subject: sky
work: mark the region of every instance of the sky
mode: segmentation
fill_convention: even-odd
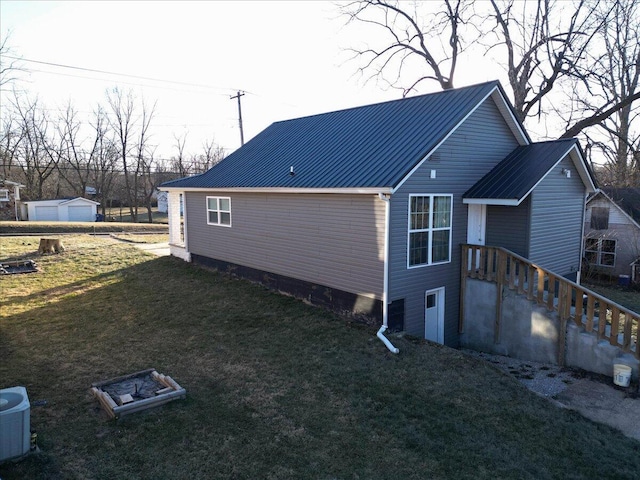
[[[322,1],[76,1],[66,2],[1,0],[0,5],[0,33],[8,38],[14,54],[22,58],[25,69],[15,87],[20,93],[35,97],[52,112],[63,109],[70,100],[81,116],[88,118],[98,104],[106,105],[106,90],[116,87],[124,91],[131,90],[139,100],[155,107],[151,141],[158,146],[156,153],[164,159],[176,154],[174,136],[186,137],[186,152],[199,153],[205,140],[213,140],[229,153],[240,146],[240,137],[237,100],[230,98],[240,92],[245,142],[274,122],[309,115],[401,98],[401,92],[366,80],[357,73],[358,63],[350,60],[349,47],[366,44],[366,33],[356,25],[346,27],[335,3]],[[489,69],[469,67],[466,72],[457,72],[457,87],[495,79],[497,75]],[[0,107],[9,101],[10,92],[2,91]],[[439,90],[435,84],[423,89],[421,93]],[[112,75],[88,70],[117,73]]]

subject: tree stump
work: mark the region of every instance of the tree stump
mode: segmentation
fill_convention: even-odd
[[[40,240],[38,252],[41,255],[50,253],[48,254],[60,253],[65,251],[64,245],[62,243],[60,239],[53,239],[41,238]]]

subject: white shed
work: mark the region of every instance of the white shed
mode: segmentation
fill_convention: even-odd
[[[87,222],[94,222],[96,218],[98,202],[79,197],[71,199],[62,199],[24,202],[27,205],[29,221],[54,221]]]

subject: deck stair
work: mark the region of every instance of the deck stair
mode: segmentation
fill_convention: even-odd
[[[565,365],[565,351],[567,330],[582,335],[586,334],[594,336],[593,343],[601,348],[616,352],[615,356],[622,360],[629,359],[637,364],[640,360],[640,348],[638,348],[638,328],[640,321],[640,315],[580,285],[541,267],[522,257],[501,247],[470,245],[462,245],[462,287],[464,291],[466,279],[477,279],[497,283],[500,292],[505,287],[546,308],[548,312],[554,312],[561,323],[558,356],[558,364]],[[496,320],[495,341],[499,343],[501,322]],[[464,302],[461,302],[461,317],[460,331],[463,332]],[[501,295],[498,295],[497,318],[501,312]]]

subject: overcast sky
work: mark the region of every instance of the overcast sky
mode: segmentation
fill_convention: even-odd
[[[400,98],[400,91],[384,89],[373,82],[367,84],[356,74],[357,64],[351,61],[345,49],[365,41],[363,32],[355,27],[345,27],[335,3],[320,1],[199,1],[195,2],[159,1],[97,1],[47,2],[2,0],[0,4],[0,30],[4,38],[8,31],[13,52],[26,60],[68,66],[64,67],[24,61],[22,65],[30,71],[15,87],[27,91],[51,109],[63,108],[70,99],[81,115],[88,115],[98,103],[106,104],[105,90],[112,88],[131,89],[149,104],[157,103],[152,142],[160,145],[159,154],[168,158],[173,152],[173,135],[187,134],[187,152],[198,153],[204,140],[212,138],[229,152],[240,146],[237,101],[229,98],[239,90],[247,93],[241,98],[245,142],[275,121]],[[457,87],[497,78],[491,71],[476,69],[475,73],[458,74]],[[436,85],[426,86],[423,92],[439,90]],[[119,74],[111,75],[87,70],[97,70]],[[3,92],[2,103],[7,101],[7,92]]]

